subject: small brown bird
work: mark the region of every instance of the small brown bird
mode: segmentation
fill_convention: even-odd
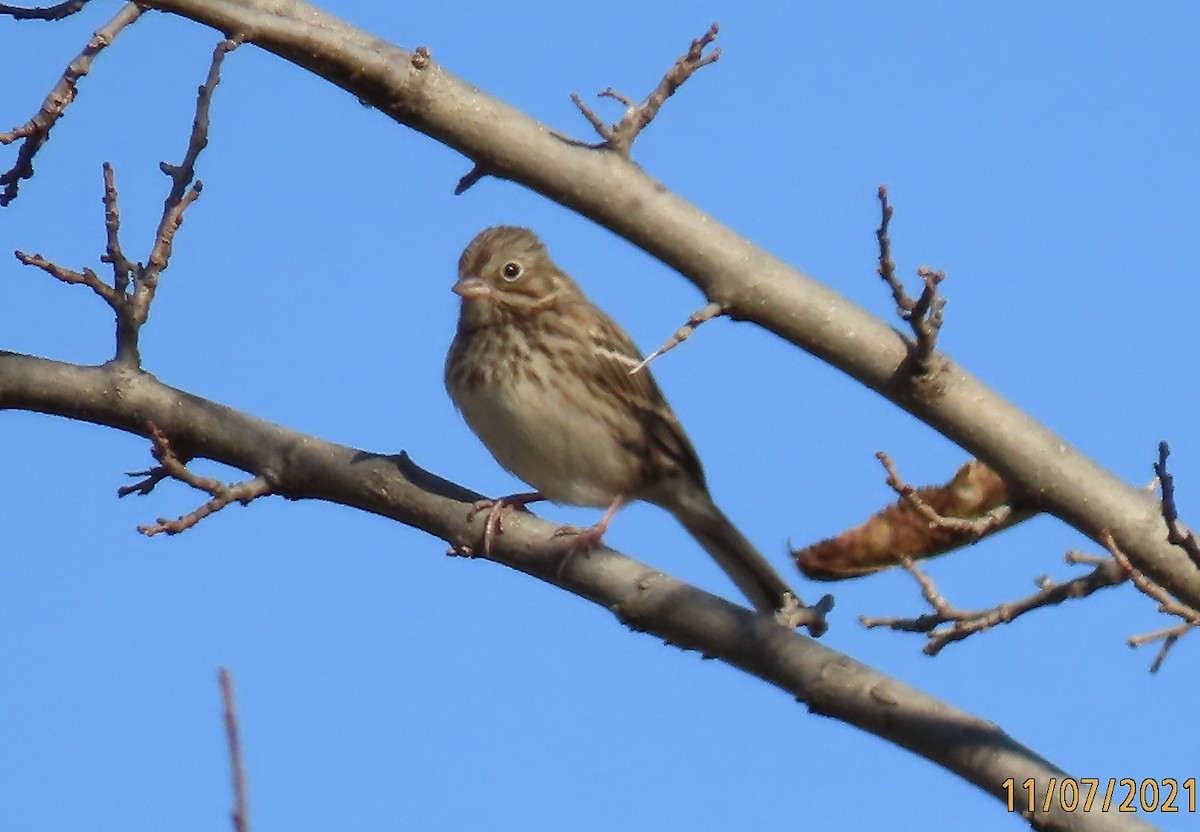
[[[489,517],[489,534],[503,505],[518,506],[541,499],[582,506],[607,507],[604,517],[589,530],[564,527],[559,533],[577,533],[576,546],[596,543],[623,502],[643,499],[671,512],[717,562],[758,610],[768,612],[794,608],[798,601],[782,577],[712,502],[699,458],[648,370],[629,375],[642,358],[627,334],[605,313],[590,302],[571,278],[554,264],[540,240],[528,229],[500,225],[483,231],[463,250],[453,291],[462,297],[458,327],[445,364],[446,389],[468,424],[502,466],[538,490],[497,500]]]

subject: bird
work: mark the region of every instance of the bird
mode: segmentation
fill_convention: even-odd
[[[711,556],[758,611],[772,614],[798,607],[798,597],[766,559],[713,502],[698,454],[648,369],[638,368],[643,358],[627,333],[607,314],[591,302],[572,278],[554,263],[542,241],[528,228],[503,225],[484,229],[463,249],[453,290],[461,299],[457,329],[445,362],[445,383],[449,396],[469,426],[501,466],[535,489],[477,505],[491,510],[484,531],[485,550],[505,511],[542,499],[562,504],[606,509],[601,519],[587,530],[564,525],[557,533],[576,535],[572,551],[598,543],[621,505],[641,499],[670,512]]]

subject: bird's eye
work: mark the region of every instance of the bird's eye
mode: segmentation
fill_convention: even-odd
[[[512,261],[508,261],[502,268],[501,272],[506,281],[514,281],[520,277],[523,273],[523,268],[518,262]]]

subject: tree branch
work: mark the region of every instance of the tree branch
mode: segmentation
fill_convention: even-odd
[[[226,668],[222,667],[217,674],[221,689],[224,721],[230,761],[233,796],[233,807],[230,814],[234,832],[249,832],[246,780],[241,748],[240,730],[234,693],[232,676]]]
[[[939,352],[935,374],[915,391],[904,368],[910,344],[888,324],[754,245],[646,175],[639,166],[615,154],[563,141],[555,132],[428,61],[417,69],[411,52],[395,47],[299,0],[146,0],[145,6],[182,15],[274,53],[326,79],[393,118],[463,153],[486,173],[516,181],[598,222],[685,275],[733,318],[752,321],[840,369],[919,418],[995,469],[1014,491],[1030,497],[1033,507],[1053,514],[1094,540],[1107,528],[1133,563],[1187,603],[1200,608],[1200,575],[1183,553],[1167,543],[1157,501],[1107,471]]]
[[[653,634],[673,645],[725,661],[790,693],[815,713],[845,721],[902,746],[954,772],[1003,801],[1003,780],[1035,778],[1042,794],[1051,777],[1061,779],[1068,774],[1015,741],[995,725],[944,703],[751,611],[683,583],[647,565],[601,546],[586,557],[565,558],[567,548],[555,533],[558,526],[525,513],[515,513],[506,523],[487,558],[565,589],[612,611],[632,629]],[[456,549],[479,540],[485,520],[471,508],[479,495],[420,469],[406,455],[384,456],[334,444],[265,421],[165,385],[148,373],[115,362],[88,368],[0,350],[0,409],[25,409],[103,425],[147,437],[149,421],[157,425],[188,458],[208,458],[245,470],[267,482],[273,492],[294,499],[322,499],[389,517],[441,538]],[[1128,816],[1066,813],[1052,800],[1052,810],[1032,817],[1033,828],[1051,830],[1144,830],[1152,827]]]
[[[49,7],[23,7],[0,3],[0,15],[10,17],[16,20],[31,20],[54,21],[63,19],[81,10],[89,0],[64,0],[64,1]]]
[[[965,610],[954,607],[939,593],[933,580],[918,568],[911,558],[904,557],[901,563],[920,585],[923,597],[935,612],[913,618],[860,616],[860,622],[865,628],[887,627],[893,630],[926,634],[928,639],[922,651],[928,655],[936,655],[948,645],[1001,624],[1006,624],[1034,610],[1062,603],[1066,600],[1084,598],[1101,589],[1121,584],[1127,579],[1124,571],[1115,560],[1110,559],[1097,563],[1089,574],[1062,582],[1052,582],[1047,575],[1035,579],[1039,591],[1023,598],[1003,603],[986,610]],[[1068,562],[1079,562],[1068,556]]]
[[[46,97],[38,112],[25,124],[6,133],[0,133],[0,145],[6,145],[18,140],[24,140],[12,168],[0,175],[0,183],[4,188],[0,195],[0,207],[7,206],[18,194],[20,180],[32,178],[34,172],[32,160],[48,140],[50,130],[62,116],[67,106],[76,98],[78,80],[89,72],[94,58],[111,43],[120,31],[138,19],[141,13],[140,6],[129,2],[106,24],[95,32],[83,50],[67,67],[59,81]],[[83,4],[64,3],[52,9],[36,10],[51,13],[62,11],[60,15],[38,19],[58,19],[79,10]]]

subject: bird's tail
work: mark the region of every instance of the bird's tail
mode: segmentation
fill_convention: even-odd
[[[761,553],[749,542],[705,493],[704,500],[692,500],[687,505],[673,506],[671,511],[692,536],[696,539],[725,572],[759,612],[774,613],[794,606],[799,598]]]

